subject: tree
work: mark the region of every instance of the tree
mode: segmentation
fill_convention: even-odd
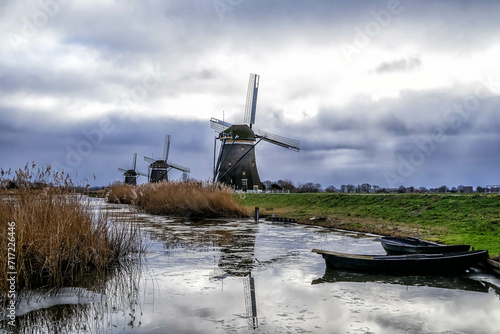
[[[400,185],[398,189],[398,193],[404,193],[406,192],[406,188],[402,185]]]
[[[329,193],[333,193],[337,191],[336,187],[332,185],[330,186],[328,186],[325,190],[325,192]]]
[[[282,189],[289,190],[291,191],[296,189],[292,181],[290,180],[286,180],[287,179],[283,180],[278,180],[277,183]]]
[[[446,185],[444,185],[438,188],[438,192],[443,193],[447,192],[448,189]]]
[[[272,187],[272,182],[269,180],[264,181],[262,182],[266,189],[271,189]]]
[[[319,184],[315,184],[311,182],[310,182],[303,184],[299,184],[298,189],[297,187],[297,192],[306,193],[311,193],[318,192],[318,191],[321,187],[321,185]]]
[[[341,185],[340,189],[342,193],[345,193],[347,190],[347,186],[345,185]]]
[[[371,185],[367,183],[363,183],[361,186],[361,192],[368,193],[372,187]]]

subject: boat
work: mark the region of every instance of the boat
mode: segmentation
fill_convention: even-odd
[[[362,255],[341,253],[323,250],[314,249],[311,251],[322,255],[325,260],[327,267],[334,269],[342,269],[356,271],[372,272],[396,274],[413,274],[418,275],[451,274],[464,272],[477,263],[484,263],[488,257],[488,251],[484,250],[435,254],[386,255]]]
[[[406,238],[396,237],[383,237],[378,239],[381,243],[387,254],[393,255],[414,254],[436,254],[467,251],[470,249],[470,245],[443,245],[411,237]]]

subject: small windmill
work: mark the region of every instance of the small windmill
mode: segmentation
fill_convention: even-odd
[[[122,168],[118,168],[118,170],[124,173],[125,181],[124,179],[125,184],[135,185],[137,184],[136,180],[139,175],[145,176],[147,177],[148,175],[144,173],[138,172],[136,170],[137,153],[134,153],[133,157],[132,168],[127,170]]]
[[[185,172],[189,173],[190,169],[186,167],[169,162],[168,163],[168,159],[170,144],[171,135],[166,135],[165,140],[162,159],[159,160],[144,156],[144,160],[150,163],[148,174],[149,174],[149,181],[152,182],[168,181],[168,172],[172,169],[176,169]]]
[[[263,140],[298,152],[300,149],[300,142],[296,140],[291,139],[260,130],[255,134],[251,126],[255,123],[256,106],[259,83],[259,75],[254,74],[250,74],[246,103],[244,118],[244,124],[235,125],[215,118],[210,118],[211,126],[219,135],[215,138],[214,151],[214,158],[213,181],[219,181],[245,191],[249,189],[257,190],[263,188],[257,169],[255,159],[255,146]],[[217,160],[215,159],[218,139],[221,143],[220,151]]]

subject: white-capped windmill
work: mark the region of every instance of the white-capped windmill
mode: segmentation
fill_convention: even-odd
[[[148,175],[144,173],[136,171],[137,153],[134,153],[133,157],[132,168],[127,170],[128,169],[118,168],[118,169],[121,173],[122,171],[125,178],[124,182],[125,184],[136,185],[137,183],[136,181],[138,176],[142,175],[147,177]]]
[[[186,167],[169,162],[168,163],[168,159],[170,144],[171,135],[166,135],[165,140],[162,159],[155,159],[145,156],[144,160],[150,163],[149,170],[149,181],[152,182],[168,181],[168,172],[172,169],[176,169],[185,172],[189,173],[190,169]]]
[[[260,130],[255,134],[251,126],[255,123],[256,106],[259,83],[259,75],[254,74],[250,74],[246,103],[244,118],[244,124],[233,125],[233,124],[213,118],[210,120],[212,129],[218,132],[218,136],[215,138],[213,180],[225,183],[234,187],[245,191],[249,189],[257,190],[263,188],[257,169],[255,159],[255,146],[263,140],[279,146],[284,147],[297,152],[300,150],[300,141],[291,139]],[[217,140],[220,140],[221,144],[219,155],[215,160],[216,152]]]

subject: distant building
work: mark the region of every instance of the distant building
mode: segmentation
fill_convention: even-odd
[[[496,186],[492,186],[494,187],[488,187],[487,190],[488,193],[500,193],[500,187]]]
[[[463,189],[463,193],[473,193],[473,187],[471,186],[464,186]]]

